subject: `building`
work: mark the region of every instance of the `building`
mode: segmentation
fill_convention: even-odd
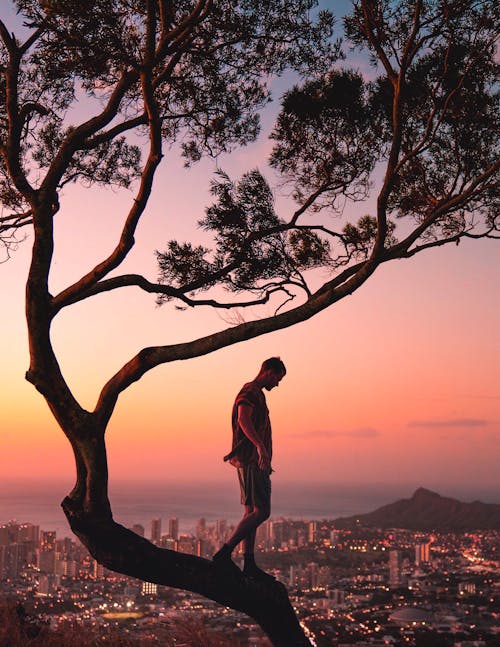
[[[224,540],[225,538],[227,527],[227,521],[224,519],[218,519],[216,522],[216,539],[219,540]]]
[[[148,582],[143,582],[142,585],[141,591],[142,595],[156,595],[157,593],[157,584]]]
[[[156,518],[152,520],[151,525],[151,539],[152,543],[157,544],[159,544],[161,540],[161,518]]]
[[[176,517],[169,519],[169,528],[168,532],[169,536],[175,540],[179,540],[179,519]]]
[[[308,527],[308,543],[313,544],[317,543],[318,535],[318,525],[317,521],[313,520],[309,522]]]
[[[423,542],[415,544],[415,565],[419,566],[424,563],[428,563],[430,560],[430,542]]]
[[[42,573],[52,574],[56,574],[56,551],[52,549],[53,550],[42,550],[38,551],[37,558],[37,565],[39,569]]]
[[[201,518],[197,520],[196,531],[196,539],[200,539],[204,538],[206,531],[206,522],[205,518]]]
[[[56,547],[56,531],[46,531],[42,530],[40,534],[40,547],[41,551],[55,551]]]
[[[401,552],[398,550],[391,550],[389,554],[389,586],[392,588],[398,588],[402,586],[402,561]]]

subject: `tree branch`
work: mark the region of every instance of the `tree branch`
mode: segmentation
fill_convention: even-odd
[[[365,33],[369,41],[374,48],[387,73],[388,77],[394,85],[397,79],[397,75],[392,66],[386,53],[380,43],[373,29],[373,13],[371,5],[367,0],[362,0],[362,4],[363,10]]]
[[[5,104],[8,123],[6,142],[2,144],[0,149],[5,161],[10,176],[17,190],[31,203],[35,197],[35,191],[29,182],[21,163],[21,134],[23,123],[19,110],[18,85],[21,57],[21,53],[16,44],[15,39],[9,35],[4,24],[0,20],[0,35],[9,52],[9,60],[5,72]]]
[[[78,281],[59,294],[53,305],[59,310],[66,301],[74,302],[107,274],[120,265],[134,245],[134,234],[139,221],[146,206],[151,192],[154,175],[162,157],[161,123],[151,85],[150,74],[141,73],[141,83],[145,107],[147,112],[150,137],[150,148],[148,158],[142,172],[140,185],[136,198],[125,222],[120,239],[117,246],[110,256],[95,267]]]
[[[288,282],[282,282],[269,289],[263,288],[258,291],[265,292],[262,297],[248,301],[223,303],[213,299],[193,299],[185,295],[183,291],[166,285],[151,282],[141,275],[135,274],[127,274],[103,280],[92,286],[86,291],[75,295],[70,299],[59,300],[63,293],[53,299],[54,312],[57,312],[64,307],[71,305],[98,294],[125,287],[138,287],[146,292],[154,294],[161,294],[180,300],[190,307],[203,306],[209,306],[220,309],[228,309],[236,307],[246,307],[264,304],[268,302],[272,294],[282,290]]]
[[[114,126],[107,131],[99,133],[92,137],[84,140],[81,148],[88,150],[95,148],[102,144],[112,140],[117,136],[134,128],[141,125],[146,125],[148,122],[146,111],[144,113],[135,117],[120,123]]]
[[[195,592],[228,607],[245,613],[254,618],[268,635],[276,647],[311,647],[310,641],[306,638],[293,610],[285,587],[279,581],[259,582],[242,576],[224,574],[211,561],[195,556],[157,547],[142,537],[109,519],[98,519],[82,510],[68,497],[61,503],[72,530],[98,562],[111,570],[147,581]]]
[[[107,125],[116,117],[121,102],[126,93],[140,78],[139,73],[135,70],[129,70],[123,72],[114,89],[104,109],[98,114],[72,130],[66,136],[53,160],[41,185],[40,190],[51,192],[56,190],[71,161],[73,154],[84,145],[85,140],[95,134]]]
[[[161,60],[165,54],[166,47],[172,52],[176,51],[179,46],[183,47],[183,41],[196,25],[203,21],[208,16],[214,0],[199,0],[191,13],[173,29],[165,33],[158,46],[156,56],[157,60]],[[169,41],[173,43],[169,46],[167,45]]]
[[[160,364],[205,355],[221,348],[277,330],[288,327],[300,321],[304,321],[357,289],[373,272],[381,261],[371,259],[352,266],[324,285],[302,304],[291,310],[273,317],[244,323],[235,327],[186,343],[146,348],[141,351],[115,374],[102,389],[95,411],[97,416],[105,422],[110,417],[120,393],[147,372]]]

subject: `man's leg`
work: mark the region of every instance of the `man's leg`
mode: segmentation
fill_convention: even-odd
[[[225,545],[231,553],[237,545],[242,541],[244,541],[244,549],[248,548],[253,551],[255,540],[256,528],[267,519],[269,515],[263,510],[250,505],[245,505],[245,512],[243,517],[230,538],[226,541]]]
[[[257,566],[255,560],[254,549],[255,545],[256,531],[259,525],[269,518],[270,514],[270,506],[265,503],[262,506],[254,508],[254,512],[258,513],[259,522],[252,532],[247,535],[243,540],[244,554],[244,564],[243,573],[248,577],[259,579],[267,578],[268,579],[274,579],[274,577],[268,574]]]
[[[243,546],[244,554],[249,554],[254,552],[254,549],[256,537],[256,529],[255,529],[247,536],[243,538]]]
[[[245,505],[245,513],[232,535],[221,548],[220,550],[213,555],[213,561],[219,566],[228,571],[239,572],[238,568],[231,558],[231,555],[234,549],[242,540],[245,542],[244,546],[248,546],[246,541],[250,539],[253,552],[253,546],[255,539],[255,535],[256,529],[261,522],[262,514],[259,510],[255,510],[253,506],[249,505]],[[253,542],[250,538],[253,536]]]
[[[271,577],[256,566],[254,556],[254,547],[257,528],[270,516],[270,494],[271,488],[269,475],[263,473],[258,468],[249,466],[238,470],[238,474],[241,488],[242,502],[245,506],[245,513],[232,535],[213,557],[213,561],[227,570],[233,570],[237,568],[231,558],[231,554],[235,547],[242,541],[244,542],[244,567],[243,571],[247,576],[256,577]]]

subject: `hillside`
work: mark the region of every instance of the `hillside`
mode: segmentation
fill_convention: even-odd
[[[477,501],[466,503],[453,498],[445,497],[424,488],[418,488],[411,498],[399,500],[395,502],[381,507],[370,513],[335,519],[335,523],[338,528],[347,528],[355,526],[362,526],[386,528],[405,528],[413,530],[445,530],[500,529],[500,504],[488,504]]]

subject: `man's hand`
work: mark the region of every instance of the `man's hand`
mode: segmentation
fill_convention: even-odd
[[[271,473],[271,463],[269,455],[265,448],[262,446],[257,446],[258,460],[258,467],[267,473]]]
[[[238,422],[241,429],[250,441],[255,445],[258,456],[258,467],[262,470],[269,474],[271,473],[271,459],[261,439],[255,430],[252,419],[252,407],[245,403],[240,403],[238,407]]]

